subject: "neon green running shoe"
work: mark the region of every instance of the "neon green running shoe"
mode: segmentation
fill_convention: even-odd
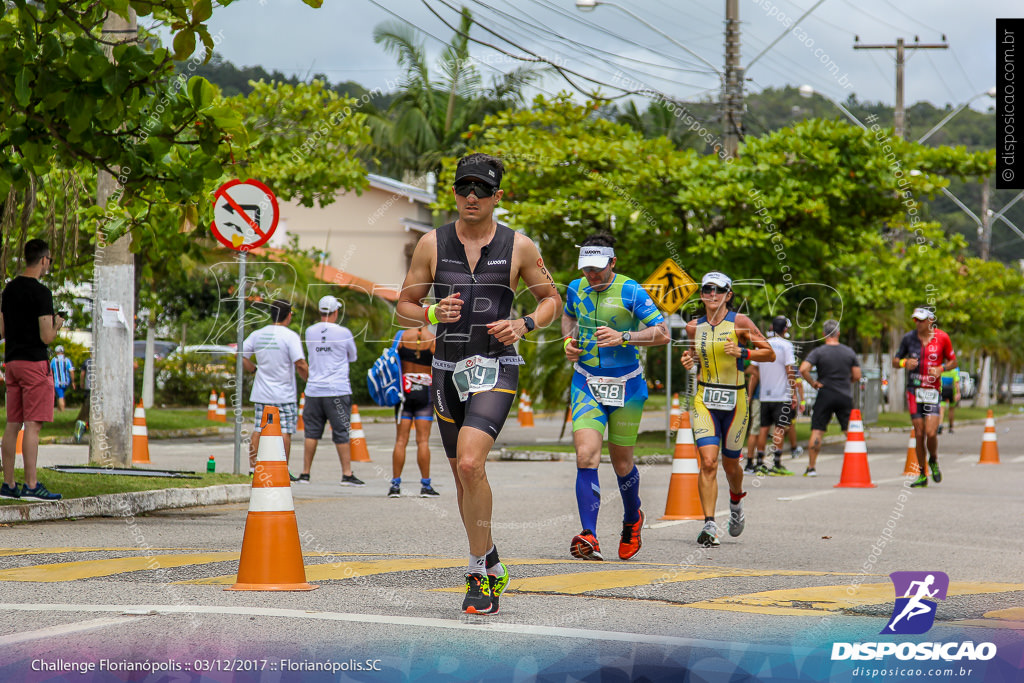
[[[504,573],[500,577],[488,574],[488,579],[491,597],[491,608],[483,613],[490,614],[497,614],[499,611],[499,598],[508,586],[510,578],[509,568],[504,563],[500,563]]]

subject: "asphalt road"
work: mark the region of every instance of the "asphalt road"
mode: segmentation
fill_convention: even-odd
[[[365,425],[373,462],[354,465],[366,488],[339,487],[340,468],[328,440],[321,442],[311,484],[292,486],[308,581],[321,586],[312,592],[224,592],[234,581],[248,506],[239,505],[161,512],[133,519],[96,519],[11,526],[0,531],[0,608],[0,676],[11,681],[44,666],[87,667],[91,664],[181,667],[180,680],[199,680],[197,668],[210,668],[209,680],[599,680],[676,680],[780,680],[860,680],[857,661],[830,661],[833,643],[884,640],[994,642],[999,653],[991,662],[910,662],[939,672],[928,680],[1020,680],[1024,610],[1024,554],[1021,542],[1024,419],[1004,419],[998,426],[1001,465],[977,465],[982,426],[962,426],[939,441],[944,480],[925,489],[903,488],[907,433],[874,433],[867,442],[874,489],[834,488],[842,466],[842,445],[829,446],[819,460],[819,478],[772,477],[747,480],[747,530],[714,550],[696,547],[699,521],[661,522],[671,475],[669,464],[642,465],[641,495],[648,520],[641,551],[632,561],[580,562],[568,557],[568,540],[580,530],[574,498],[575,465],[572,461],[491,461],[487,472],[494,494],[494,538],[513,578],[498,615],[484,618],[459,613],[467,542],[458,515],[451,472],[437,443],[432,463],[437,499],[419,499],[414,449],[410,446],[402,499],[389,499],[391,425]],[[946,572],[951,583],[946,599],[938,603],[935,626],[923,636],[879,636],[893,609],[892,571]],[[198,470],[212,453],[222,466],[230,462],[232,445],[221,439],[151,442],[153,466]],[[597,531],[607,557],[614,557],[622,509],[611,468],[601,467],[603,507]],[[510,423],[503,434],[504,443],[533,443],[557,437],[558,422],[541,420],[531,431]],[[85,446],[50,446],[42,450],[43,463],[83,464]],[[143,680],[147,672],[94,672],[98,680]],[[333,667],[333,674],[304,672],[301,667]],[[870,667],[907,666],[891,657]],[[893,674],[875,680],[919,680]],[[787,461],[791,469],[803,472],[803,461]],[[719,509],[726,509],[723,477]]]

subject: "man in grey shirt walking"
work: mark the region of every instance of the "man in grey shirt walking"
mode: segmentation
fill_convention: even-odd
[[[813,407],[809,448],[809,464],[803,476],[817,476],[815,467],[823,436],[833,416],[837,418],[843,431],[847,431],[853,404],[852,382],[859,382],[861,375],[859,359],[851,348],[839,342],[839,321],[829,319],[823,325],[825,344],[812,350],[799,367],[800,375],[818,392]],[[817,368],[817,379],[812,379],[810,372],[813,366]]]

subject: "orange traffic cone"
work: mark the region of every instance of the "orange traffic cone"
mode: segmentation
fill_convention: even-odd
[[[18,433],[16,443],[16,456],[23,456],[23,448],[24,430],[24,426],[22,426]]]
[[[518,413],[519,425],[525,428],[531,428],[535,426],[534,421],[531,401],[528,392],[521,392],[520,405]]]
[[[298,410],[298,416],[296,429],[299,430],[304,431],[305,429],[303,414],[305,403],[305,398],[304,393],[302,393],[300,399]]]
[[[212,390],[209,398],[207,419],[211,421],[217,421],[217,414],[218,400],[216,390]]]
[[[246,522],[236,583],[227,590],[284,591],[309,591],[320,587],[307,583],[292,496],[278,408],[266,405],[263,412],[263,422],[251,492],[250,506]]]
[[[987,414],[981,449],[979,464],[1000,464],[995,426],[993,413],[990,409]]]
[[[224,392],[221,392],[217,402],[215,420],[221,422],[227,422],[226,413],[226,404]]]
[[[682,421],[679,397],[678,393],[674,393],[672,397],[670,416],[670,430],[676,430],[681,429]]]
[[[905,465],[904,476],[918,476],[920,473],[920,466],[917,458],[915,428],[912,426],[911,428]]]
[[[833,487],[871,488],[875,486],[871,481],[867,457],[867,452],[863,429],[863,424],[860,409],[853,409],[850,416],[847,438],[844,450],[844,458],[840,482]]]
[[[362,428],[360,415],[357,404],[353,404],[352,406],[350,440],[350,456],[352,462],[371,462],[370,458],[364,432]]]
[[[681,520],[704,519],[697,486],[699,470],[698,458],[690,425],[689,413],[685,412],[681,414],[672,463],[672,472],[666,505],[665,513],[659,520]]]
[[[142,401],[140,400],[134,412],[132,431],[132,462],[137,463],[150,464],[150,459],[148,445],[148,435],[145,417],[145,411]]]

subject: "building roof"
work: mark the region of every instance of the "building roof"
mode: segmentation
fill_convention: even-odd
[[[411,200],[426,204],[433,204],[436,200],[436,193],[387,177],[374,174],[366,174],[371,187],[407,197]]]

